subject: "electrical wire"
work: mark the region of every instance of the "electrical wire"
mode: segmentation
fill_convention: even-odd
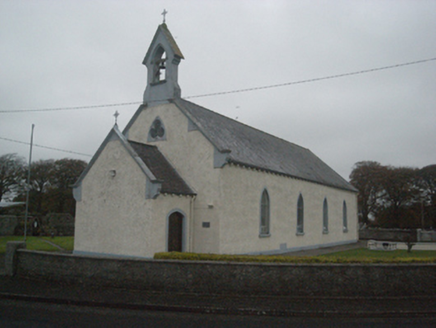
[[[0,110],[0,113],[15,113],[32,112],[53,111],[62,111],[71,110],[88,109],[97,108],[108,107],[123,106],[128,105],[139,104],[142,102],[127,102],[125,103],[118,103],[99,105],[80,106],[74,107],[65,107],[51,108],[35,109],[13,110]]]
[[[197,98],[204,97],[221,95],[253,91],[274,88],[293,85],[313,82],[350,76],[368,73],[395,68],[423,63],[436,60],[436,56],[435,58],[425,59],[412,62],[405,63],[364,70],[334,75],[297,81],[278,84],[250,88],[228,91],[213,93],[185,97],[185,99]]]
[[[427,59],[393,65],[381,67],[358,71],[322,77],[296,81],[272,85],[241,89],[219,92],[183,97],[187,99],[215,96],[238,93],[254,91],[274,88],[313,82],[350,76],[363,74],[406,66],[424,63],[431,61],[435,61],[436,57]],[[54,111],[74,110],[121,106],[139,104],[142,102],[126,102],[124,103],[118,103],[99,105],[68,107],[49,108],[21,110],[0,110],[0,113],[16,113],[31,112]],[[68,153],[91,157],[92,155],[57,148],[34,144],[35,147],[43,148]],[[13,142],[27,145],[31,145],[29,143],[7,138],[0,137],[1,140]]]
[[[92,155],[82,153],[78,152],[61,149],[57,148],[51,147],[35,144],[33,144],[33,146],[46,149],[58,151],[68,153],[85,156],[90,157],[92,157]],[[0,137],[0,140],[4,140],[6,141],[13,142],[26,145],[30,145],[30,143],[16,140],[11,139],[2,137]]]
[[[185,99],[199,98],[246,92],[268,89],[281,87],[300,84],[315,82],[326,80],[339,78],[356,75],[364,74],[378,71],[392,69],[412,65],[420,64],[436,60],[436,57],[432,58],[398,64],[387,66],[358,71],[339,74],[322,77],[303,80],[271,85],[263,86],[241,89],[219,92],[183,97]],[[143,102],[126,102],[124,103],[116,103],[99,105],[68,107],[34,109],[12,110],[0,110],[0,113],[17,113],[32,112],[55,111],[75,110],[84,109],[88,109],[121,106],[141,104]]]

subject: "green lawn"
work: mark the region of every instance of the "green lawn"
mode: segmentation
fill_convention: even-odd
[[[73,250],[74,241],[74,237],[53,237],[55,238],[47,237],[38,237],[28,236],[26,243],[26,248],[30,250],[51,251],[59,251],[59,249],[43,241],[42,239],[45,239],[61,247],[66,250],[71,251]],[[24,240],[23,236],[2,236],[0,239],[0,253],[6,253],[6,243],[10,241],[22,241]]]
[[[332,253],[313,257],[297,257],[275,256],[241,256],[221,255],[201,254],[177,253],[161,253],[162,258],[168,258],[188,260],[215,260],[251,262],[251,261],[260,262],[321,263],[344,263],[375,262],[373,263],[388,261],[396,262],[396,258],[400,263],[413,262],[419,262],[423,261],[436,263],[436,251],[424,251],[412,250],[409,254],[406,250],[386,251],[376,251],[365,248]],[[42,240],[46,240],[59,246],[68,251],[72,251],[74,244],[74,237],[37,237],[29,236],[27,239],[27,249],[31,250],[50,251],[59,251],[59,249]],[[4,236],[0,238],[0,253],[5,253],[6,249],[6,243],[9,241],[23,241],[23,236]],[[213,258],[214,256],[219,258]]]
[[[366,248],[357,249],[321,255],[318,257],[325,258],[335,258],[358,259],[384,259],[409,258],[436,258],[436,251],[429,251],[413,250],[409,253],[405,250],[386,251],[382,251],[370,250]]]
[[[170,252],[156,253],[153,258],[158,259],[189,260],[203,261],[247,262],[282,263],[368,263],[436,263],[436,251],[413,251],[409,253],[405,250],[387,251],[375,251],[364,248],[315,256],[295,256],[273,255],[236,255],[214,254],[207,254]]]
[[[51,242],[61,247],[66,250],[71,251],[73,250],[74,246],[74,237],[53,237],[55,238],[47,237],[42,237],[42,238]]]

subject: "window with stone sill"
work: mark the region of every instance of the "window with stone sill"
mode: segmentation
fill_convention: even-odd
[[[328,205],[327,200],[325,197],[323,204],[323,234],[328,234],[328,219]]]
[[[298,199],[297,206],[297,229],[296,234],[299,235],[304,235],[304,203],[302,195],[300,194]]]
[[[262,237],[268,237],[270,234],[270,202],[268,193],[266,189],[265,189],[262,194],[261,198],[260,211],[260,225],[259,236]]]
[[[343,233],[348,232],[348,227],[347,210],[347,206],[345,200],[343,202]]]

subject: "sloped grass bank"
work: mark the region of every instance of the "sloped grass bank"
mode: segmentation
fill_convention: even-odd
[[[42,239],[46,240],[59,246],[65,250],[68,251],[73,251],[74,245],[74,237],[72,236],[69,236],[65,237],[52,237],[54,238],[48,237],[42,237]]]
[[[51,252],[58,251],[60,249],[44,241],[45,240],[57,245],[67,251],[72,251],[74,244],[74,237],[53,237],[55,238],[47,237],[40,237],[28,236],[26,242],[26,248],[29,250],[47,251]],[[2,236],[0,239],[0,253],[6,253],[6,246],[7,242],[12,241],[24,241],[24,238],[21,236]]]
[[[232,255],[210,254],[182,253],[176,252],[156,253],[153,259],[181,260],[192,261],[212,261],[235,262],[266,263],[356,263],[436,263],[436,251],[413,251],[410,253],[400,250],[390,252],[378,251],[373,251],[363,248],[354,250],[340,252],[324,255],[308,257],[294,256],[247,255]]]

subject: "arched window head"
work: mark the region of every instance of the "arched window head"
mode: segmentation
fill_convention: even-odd
[[[268,193],[266,189],[265,189],[262,194],[261,198],[260,211],[260,236],[269,236],[270,232],[270,202]]]
[[[328,205],[327,200],[325,197],[323,204],[323,233],[327,234],[328,232]]]
[[[345,200],[343,202],[343,232],[348,232],[348,227],[347,210],[347,206]]]
[[[160,118],[158,116],[153,122],[150,128],[148,136],[148,141],[157,141],[166,140],[166,133],[165,128]]]
[[[153,58],[153,78],[152,83],[158,83],[165,80],[166,78],[166,64],[167,58],[166,53],[163,47],[159,46],[156,50],[155,54]]]
[[[297,234],[304,234],[304,203],[302,195],[300,194],[298,198],[297,209]]]

